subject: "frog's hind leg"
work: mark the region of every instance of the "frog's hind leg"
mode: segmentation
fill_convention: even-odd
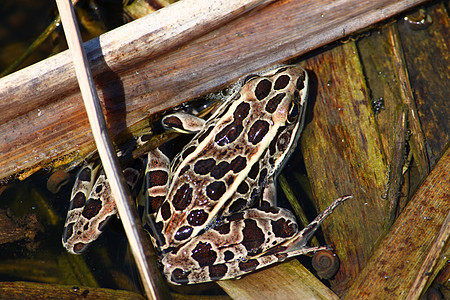
[[[312,253],[323,250],[330,250],[329,246],[310,247],[305,245],[314,234],[323,221],[333,212],[335,208],[341,204],[346,200],[352,198],[352,196],[344,196],[335,200],[321,213],[308,225],[299,232],[292,238],[247,261],[244,266],[250,269],[257,270],[274,263],[281,262],[290,257]]]
[[[295,218],[290,211],[280,208],[271,207],[254,209],[249,209],[243,212],[234,214],[227,218],[224,223],[207,231],[202,235],[196,237],[187,244],[182,246],[167,254],[162,260],[165,274],[169,281],[175,284],[187,284],[235,278],[278,262],[284,261],[286,258],[327,249],[329,247],[309,247],[305,245],[325,218],[341,203],[350,197],[346,196],[336,200],[310,224],[298,233]]]
[[[291,212],[285,209],[271,207],[267,208],[253,208],[232,215],[224,219],[223,223],[208,230],[203,234],[196,237],[186,244],[166,254],[161,260],[165,275],[169,281],[175,284],[187,284],[234,278],[247,273],[259,267],[260,262],[265,266],[279,260],[275,257],[254,258],[275,246],[294,236],[297,232],[297,225]]]

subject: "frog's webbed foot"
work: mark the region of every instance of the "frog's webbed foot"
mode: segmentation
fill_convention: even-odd
[[[296,236],[279,246],[284,248],[281,252],[287,255],[287,257],[295,256],[311,252],[315,252],[321,250],[329,250],[329,247],[307,247],[306,245],[309,240],[314,234],[321,224],[334,210],[338,206],[346,200],[354,197],[350,195],[341,197],[335,200],[308,225],[299,232],[298,232]]]

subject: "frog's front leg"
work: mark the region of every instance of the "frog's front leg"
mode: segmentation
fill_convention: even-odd
[[[166,130],[175,131],[182,133],[186,133],[188,134],[192,133],[196,133],[201,130],[205,123],[204,119],[194,116],[194,115],[182,112],[179,112],[167,115],[162,118],[161,122],[163,126]]]
[[[89,244],[97,239],[104,229],[108,219],[117,213],[116,205],[111,193],[109,184],[104,172],[99,170],[99,167],[93,168],[92,163],[83,167],[78,174],[72,193],[62,239],[63,245],[70,253],[79,254],[85,250]],[[133,189],[139,179],[140,169],[142,166],[142,160],[135,160],[133,164],[124,169],[124,176],[130,188]]]
[[[104,173],[101,173],[93,186],[91,183],[95,177],[96,169],[92,168],[92,164],[82,168],[77,177],[75,185],[73,189],[68,213],[65,224],[63,236],[63,245],[68,251],[74,254],[78,254],[84,251],[88,244],[97,239],[101,233],[106,222],[109,217],[117,213],[116,205],[109,192],[110,188]]]

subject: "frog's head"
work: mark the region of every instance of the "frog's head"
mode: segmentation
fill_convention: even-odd
[[[252,95],[254,102],[260,103],[261,118],[270,114],[271,124],[261,120],[258,130],[254,130],[260,137],[262,132],[266,131],[264,127],[269,128],[267,134],[269,143],[266,144],[269,148],[273,163],[278,170],[284,165],[286,156],[287,158],[295,148],[303,128],[305,122],[308,92],[308,72],[299,66],[293,65],[282,67],[262,76],[256,75],[249,75],[246,79],[241,94],[244,95]]]

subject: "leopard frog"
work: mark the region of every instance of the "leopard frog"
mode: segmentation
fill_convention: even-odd
[[[153,240],[161,255],[162,270],[169,281],[176,284],[187,284],[239,277],[244,274],[296,255],[317,251],[327,247],[307,247],[306,243],[321,223],[345,198],[337,199],[308,226],[299,231],[295,218],[289,210],[276,207],[275,192],[275,178],[296,146],[305,121],[308,85],[308,73],[299,66],[284,66],[266,74],[249,76],[240,91],[225,101],[207,121],[182,113],[167,115],[162,121],[164,126],[183,132],[196,132],[195,136],[171,162],[163,150],[157,149],[148,153],[145,191],[147,202],[144,224],[152,229]],[[107,219],[117,211],[109,190],[107,179],[102,173],[95,184],[90,183],[95,169],[89,166],[81,170],[73,191],[62,243],[71,253],[80,253],[100,234]],[[139,176],[134,167],[127,167],[124,172],[132,186]]]

